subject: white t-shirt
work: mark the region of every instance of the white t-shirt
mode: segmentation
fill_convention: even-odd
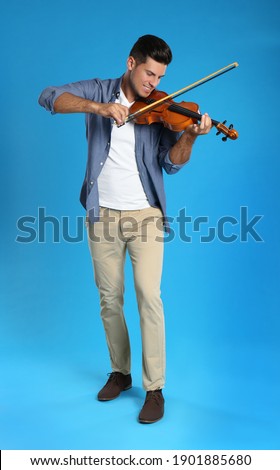
[[[113,125],[111,136],[111,144],[108,157],[100,174],[97,181],[99,194],[99,200],[100,206],[118,210],[136,210],[143,209],[150,206],[143,188],[138,171],[135,155],[135,144],[134,123],[129,122],[120,127]],[[115,102],[129,107],[134,103],[129,103],[121,89],[119,99]]]

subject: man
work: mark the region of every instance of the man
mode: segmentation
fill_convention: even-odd
[[[107,382],[97,395],[100,402],[114,399],[132,386],[129,337],[123,312],[124,274],[124,264],[126,252],[130,255],[140,318],[142,342],[143,386],[146,391],[146,398],[139,416],[140,423],[152,423],[161,419],[164,413],[164,400],[162,392],[165,382],[165,349],[163,308],[160,296],[160,285],[163,255],[162,229],[166,221],[166,208],[162,169],[173,175],[189,160],[194,142],[198,135],[207,134],[211,128],[211,120],[207,114],[203,115],[200,124],[191,125],[181,134],[165,129],[162,124],[141,125],[126,121],[130,107],[137,98],[147,98],[158,85],[172,59],[172,52],[164,40],[152,35],[146,35],[139,38],[131,50],[127,62],[127,70],[121,78],[105,80],[93,79],[45,89],[39,99],[39,103],[53,113],[86,113],[86,128],[88,144],[88,160],[85,178],[81,192],[81,201],[87,212],[89,245],[93,262],[96,283],[100,296],[101,314],[110,356],[112,371]]]

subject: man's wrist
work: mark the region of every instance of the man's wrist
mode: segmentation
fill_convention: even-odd
[[[102,104],[97,102],[91,101],[89,102],[88,103],[88,109],[87,113],[88,112],[96,114],[100,114],[100,108],[102,105]]]
[[[194,133],[188,128],[187,127],[183,134],[183,139],[184,137],[185,144],[190,144],[188,145],[192,146],[196,140],[197,136],[198,135]]]

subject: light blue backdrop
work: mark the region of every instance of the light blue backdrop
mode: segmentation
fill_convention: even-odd
[[[2,7],[1,20],[1,220],[1,362],[0,449],[279,449],[280,438],[279,419],[279,173],[278,90],[279,70],[279,5],[277,1],[196,2],[155,0],[151,3],[134,1],[102,2],[63,0],[11,0]],[[127,264],[126,315],[132,339],[134,388],[112,403],[98,403],[96,394],[110,370],[86,238],[81,243],[54,242],[51,222],[47,224],[45,243],[17,243],[15,237],[25,235],[17,229],[17,220],[25,216],[37,217],[38,207],[45,208],[45,214],[61,220],[62,216],[70,216],[70,232],[74,237],[76,219],[84,214],[78,199],[87,159],[83,115],[52,116],[39,107],[37,100],[42,89],[51,84],[57,85],[80,79],[118,77],[124,72],[126,59],[131,46],[139,36],[148,33],[163,37],[171,46],[175,57],[159,87],[166,92],[172,92],[234,61],[239,61],[240,67],[179,99],[196,102],[215,119],[233,122],[240,135],[237,141],[224,143],[213,132],[197,141],[190,164],[176,176],[166,178],[169,216],[175,218],[183,207],[192,218],[206,215],[209,219],[197,233],[187,224],[192,243],[180,241],[178,224],[173,223],[174,239],[166,247],[162,292],[165,305],[167,333],[167,383],[165,394],[167,403],[165,419],[152,426],[140,426],[136,420],[144,395],[141,385],[141,352],[138,319],[130,268]],[[225,224],[224,236],[237,235],[235,242],[228,243],[217,238],[210,243],[202,243],[201,238],[225,216],[235,217],[237,224]],[[263,241],[258,243],[249,233],[246,242],[240,239],[240,207],[247,207],[247,222],[259,215],[263,216],[254,227]],[[28,227],[38,228],[35,221]]]

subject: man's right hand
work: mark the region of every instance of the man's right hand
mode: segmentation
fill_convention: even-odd
[[[94,111],[95,113],[108,118],[113,118],[117,125],[121,125],[124,124],[126,119],[129,114],[129,110],[126,106],[116,103],[107,103],[109,104],[101,103],[96,103],[95,101],[94,105],[96,110]]]

